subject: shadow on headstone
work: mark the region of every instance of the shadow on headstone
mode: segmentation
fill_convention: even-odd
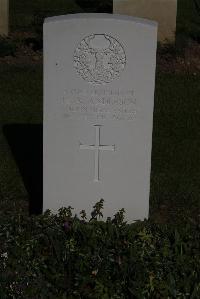
[[[9,124],[3,126],[3,132],[11,149],[13,155],[23,179],[25,187],[28,193],[29,197],[29,215],[37,215],[42,213],[43,199],[43,128],[42,124]]]

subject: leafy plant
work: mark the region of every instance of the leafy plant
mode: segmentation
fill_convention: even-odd
[[[179,227],[171,225],[159,225],[147,220],[129,224],[124,221],[124,209],[120,210],[112,220],[109,216],[105,222],[96,219],[102,217],[103,199],[94,205],[90,220],[86,222],[86,211],[81,211],[82,221],[76,215],[72,218],[72,206],[60,208],[58,215],[54,215],[48,209],[43,215],[28,217],[20,215],[11,217],[2,217],[0,224],[0,298],[61,298],[93,298],[111,298],[115,299],[136,298],[199,298],[200,294],[200,226],[188,223]]]

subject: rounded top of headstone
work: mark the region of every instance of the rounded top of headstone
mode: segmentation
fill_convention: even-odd
[[[62,15],[50,17],[45,18],[44,23],[44,24],[57,22],[68,21],[76,19],[85,19],[89,20],[94,19],[108,19],[118,21],[116,20],[123,21],[129,21],[137,23],[143,25],[153,26],[158,27],[158,22],[143,18],[140,18],[127,15],[119,14],[99,13],[79,13],[75,14],[72,14]]]

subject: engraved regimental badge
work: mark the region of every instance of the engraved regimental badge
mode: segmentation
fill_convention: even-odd
[[[126,57],[124,49],[118,40],[106,34],[93,34],[88,36],[83,39],[75,50],[74,55],[74,66],[78,74],[85,80],[90,83],[97,84],[102,84],[109,83],[116,78],[118,78],[125,67],[126,63]]]

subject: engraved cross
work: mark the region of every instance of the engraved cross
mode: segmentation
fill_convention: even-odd
[[[95,152],[95,174],[94,181],[97,182],[99,181],[99,154],[100,150],[104,150],[113,151],[115,150],[115,145],[101,145],[100,142],[100,129],[101,125],[94,125],[96,132],[96,140],[95,145],[86,145],[80,144],[80,149],[87,149],[94,150]]]

